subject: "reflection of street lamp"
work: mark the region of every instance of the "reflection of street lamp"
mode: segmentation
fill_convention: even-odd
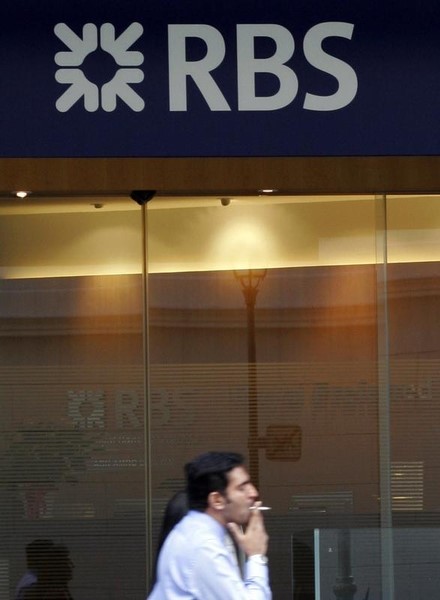
[[[249,426],[248,433],[249,467],[251,479],[258,489],[259,482],[259,463],[258,410],[256,360],[255,323],[255,309],[256,299],[260,286],[266,275],[267,269],[249,269],[247,270],[235,270],[234,275],[240,285],[245,301],[247,313],[247,335],[248,357],[248,418]]]

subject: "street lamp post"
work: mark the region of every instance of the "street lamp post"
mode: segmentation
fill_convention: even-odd
[[[257,381],[256,362],[255,319],[255,308],[257,295],[261,285],[267,273],[267,269],[250,269],[246,270],[235,270],[234,275],[240,285],[246,305],[247,321],[248,377],[248,439],[249,461],[249,469],[251,478],[258,490],[259,482],[259,435]]]

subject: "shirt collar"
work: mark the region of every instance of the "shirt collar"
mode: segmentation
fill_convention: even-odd
[[[223,540],[225,535],[226,529],[223,525],[207,513],[194,510],[190,510],[189,515],[191,519],[197,522],[203,523],[215,534],[218,539]]]

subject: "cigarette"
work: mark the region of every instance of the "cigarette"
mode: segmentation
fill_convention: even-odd
[[[266,506],[252,506],[251,505],[250,510],[258,510],[262,511],[271,510],[272,507]]]

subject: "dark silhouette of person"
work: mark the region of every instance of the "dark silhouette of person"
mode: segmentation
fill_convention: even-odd
[[[180,520],[187,514],[189,509],[188,498],[186,491],[182,490],[175,493],[169,500],[165,508],[162,520],[156,551],[153,569],[152,586],[153,586],[156,580],[157,572],[157,562],[160,551],[169,533]]]
[[[298,532],[297,536],[293,539],[292,545],[294,558],[293,565],[293,569],[294,591],[293,600],[315,600],[315,571],[314,554],[312,549],[313,545],[313,532],[306,531],[304,532]]]
[[[35,539],[27,545],[25,550],[26,554],[26,562],[27,570],[18,583],[15,592],[15,600],[22,600],[25,590],[38,581],[37,573],[41,569],[47,553],[54,546],[54,542],[49,539]]]
[[[22,600],[73,600],[68,587],[70,581],[73,575],[73,564],[70,558],[69,551],[66,546],[59,544],[49,548],[40,562],[37,571],[37,581],[33,584],[24,590]]]

